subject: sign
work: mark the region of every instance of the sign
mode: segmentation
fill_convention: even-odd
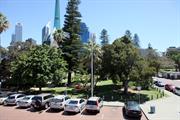
[[[141,86],[138,86],[137,89],[139,92],[141,90]]]

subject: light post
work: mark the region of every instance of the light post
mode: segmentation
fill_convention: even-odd
[[[140,96],[141,86],[139,86],[137,87],[139,99],[139,105],[140,103]]]
[[[91,49],[91,97],[93,97],[94,85],[94,73],[93,75],[94,71],[94,63],[93,65],[94,61],[94,46],[95,38],[95,34],[92,34],[92,39],[91,37],[92,42]]]

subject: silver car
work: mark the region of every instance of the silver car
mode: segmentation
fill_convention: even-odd
[[[59,96],[55,96],[50,102],[50,109],[64,109],[64,106],[66,103],[70,98],[69,96],[63,95],[57,95]]]
[[[16,105],[18,100],[22,99],[25,95],[23,94],[15,94],[8,96],[8,98],[4,101],[4,105]]]
[[[86,107],[87,108],[85,108],[87,112],[95,111],[100,112],[101,107],[103,107],[103,102],[101,98],[99,97],[91,97],[87,100]]]
[[[67,112],[73,112],[77,113],[82,111],[84,109],[86,102],[84,99],[72,99],[68,100],[69,101],[65,104],[64,111]]]
[[[20,100],[17,101],[17,106],[20,107],[30,107],[32,102],[32,97],[33,99],[34,95],[28,95],[26,96]]]
[[[180,86],[176,86],[174,92],[176,94],[180,96]]]

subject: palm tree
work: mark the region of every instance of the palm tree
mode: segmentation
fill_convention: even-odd
[[[6,17],[1,13],[0,14],[0,34],[4,31],[9,27],[9,23]]]
[[[6,30],[9,26],[9,23],[6,17],[1,13],[0,14],[0,50],[1,48],[1,33]],[[1,52],[0,54],[0,62],[1,60]]]
[[[89,67],[91,66],[91,96],[93,96],[93,90],[94,86],[96,83],[94,81],[94,72],[95,74],[94,70],[95,71],[99,68],[98,63],[100,63],[102,54],[101,48],[98,44],[97,45],[95,41],[95,37],[94,34],[90,40],[89,40],[88,44],[85,44],[84,47],[84,51],[85,53],[83,57],[83,61],[82,61],[85,65]],[[94,66],[94,63],[97,64],[95,68]]]
[[[64,38],[65,38],[65,34],[63,30],[62,29],[58,29],[54,32],[53,37],[54,39],[57,43],[59,47],[61,46]]]

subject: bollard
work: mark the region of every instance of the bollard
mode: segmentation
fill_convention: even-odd
[[[112,101],[114,99],[112,95],[111,98]]]

